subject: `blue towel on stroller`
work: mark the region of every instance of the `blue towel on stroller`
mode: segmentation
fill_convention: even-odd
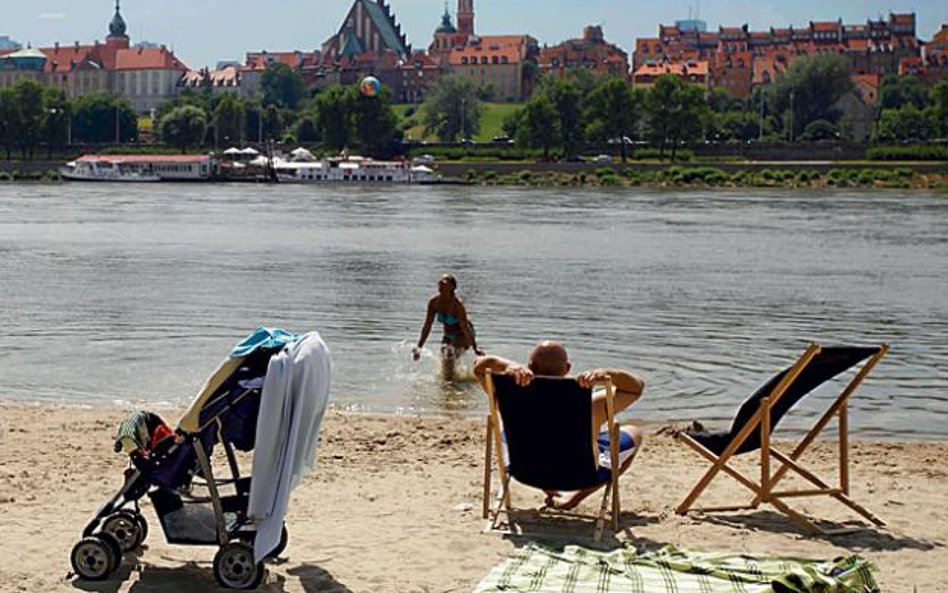
[[[232,358],[238,358],[247,356],[260,349],[277,349],[294,342],[298,340],[299,336],[281,329],[274,329],[263,327],[259,327],[249,336],[235,346],[229,356]]]

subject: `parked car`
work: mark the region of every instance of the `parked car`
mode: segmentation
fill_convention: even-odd
[[[496,143],[507,144],[514,144],[514,140],[507,136],[496,136],[492,138],[492,142]]]
[[[433,164],[436,160],[434,156],[430,154],[422,154],[414,157],[413,161],[415,164],[426,165]]]
[[[611,163],[614,161],[610,155],[600,154],[591,159],[591,162],[600,164],[607,163]]]

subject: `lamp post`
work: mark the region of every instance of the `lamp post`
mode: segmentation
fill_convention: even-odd
[[[461,140],[463,144],[465,137],[465,131],[466,109],[466,97],[462,97],[460,101],[460,120]]]
[[[120,111],[119,106],[117,103],[115,106],[115,145],[120,144],[121,140],[120,139]]]

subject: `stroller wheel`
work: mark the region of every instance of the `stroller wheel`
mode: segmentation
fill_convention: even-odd
[[[147,537],[148,533],[148,524],[143,515],[136,513],[135,516],[136,521],[138,524],[141,535],[141,539],[139,545],[145,541]]]
[[[121,558],[116,559],[117,544],[97,535],[82,538],[73,548],[70,557],[73,570],[82,579],[95,581],[103,580],[117,568]]]
[[[262,582],[265,570],[262,563],[254,562],[254,554],[252,546],[240,541],[234,541],[222,546],[216,554],[213,563],[214,575],[221,587],[236,589],[255,589]]]
[[[122,552],[128,552],[137,549],[141,544],[144,539],[145,534],[141,526],[144,521],[140,515],[127,511],[119,511],[109,516],[105,521],[102,528],[102,532],[110,535],[115,538]]]

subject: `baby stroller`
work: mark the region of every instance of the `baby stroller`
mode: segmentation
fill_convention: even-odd
[[[138,549],[149,533],[139,502],[147,493],[169,544],[218,546],[213,563],[214,577],[223,588],[255,589],[264,577],[263,559],[275,557],[287,546],[288,536],[284,521],[290,491],[313,466],[318,433],[328,400],[331,365],[328,349],[316,332],[298,336],[283,331],[260,328],[234,348],[231,354],[210,377],[174,431],[154,413],[138,411],[120,425],[114,450],[129,453],[130,463],[121,489],[96,512],[70,553],[73,570],[81,579],[104,580],[120,566],[123,553]],[[213,451],[220,444],[229,470],[227,479],[216,474],[212,463]],[[253,451],[251,475],[241,475],[236,451]]]

